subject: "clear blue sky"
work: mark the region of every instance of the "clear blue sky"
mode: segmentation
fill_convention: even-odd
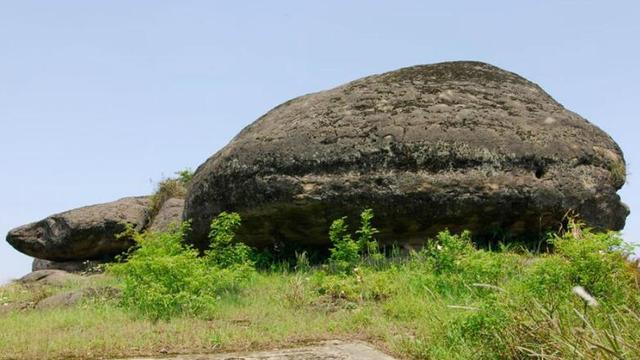
[[[465,59],[485,61],[518,73],[543,86],[556,100],[608,131],[624,150],[631,175],[621,194],[633,211],[624,234],[629,240],[640,239],[640,186],[633,171],[640,173],[640,47],[640,4],[636,1],[278,1],[123,1],[54,1],[0,1],[0,231],[3,235],[11,228],[71,208],[152,192],[155,181],[185,167],[194,168],[227,143],[239,130],[276,105],[295,96],[333,87],[349,80],[410,65]],[[0,241],[0,279],[16,277],[29,271],[30,260]]]

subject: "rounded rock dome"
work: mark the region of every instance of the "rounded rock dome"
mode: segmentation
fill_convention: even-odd
[[[279,247],[328,244],[327,230],[332,220],[347,215],[353,218],[364,208],[372,208],[375,214],[374,225],[381,230],[379,237],[382,241],[413,245],[422,243],[430,236],[446,228],[452,231],[469,230],[477,237],[539,237],[547,231],[558,229],[568,213],[575,213],[591,227],[616,230],[623,228],[628,211],[616,193],[625,182],[625,162],[620,148],[607,134],[578,115],[566,109],[535,84],[515,74],[485,63],[461,61],[409,67],[360,79],[333,89],[299,97],[281,104],[245,128],[226,146],[197,169],[187,196],[184,218],[192,220],[192,242],[204,246],[211,220],[221,211],[238,211],[244,219],[239,238],[250,245]]]

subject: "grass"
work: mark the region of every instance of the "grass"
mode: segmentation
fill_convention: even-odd
[[[226,298],[219,304],[217,317],[210,319],[200,319],[192,317],[179,317],[166,321],[156,322],[134,316],[116,304],[87,303],[73,308],[46,310],[28,310],[0,315],[0,359],[22,358],[37,359],[101,358],[170,353],[189,353],[249,350],[308,343],[317,340],[339,338],[370,338],[366,333],[375,333],[373,326],[365,332],[361,325],[374,309],[359,311],[327,308],[322,304],[293,308],[286,300],[289,283],[298,275],[290,274],[260,274],[254,279],[250,289],[261,296],[246,296]],[[381,322],[377,328],[377,334],[386,331]]]
[[[176,177],[164,179],[158,183],[156,190],[150,199],[149,212],[151,218],[156,216],[166,201],[172,198],[185,198],[189,184],[193,176],[193,172],[189,169],[185,169],[175,173]]]
[[[280,264],[269,270],[256,271],[240,286],[209,297],[213,310],[200,313],[171,311],[168,317],[151,317],[119,299],[89,300],[75,307],[47,310],[26,309],[0,312],[0,359],[28,358],[39,359],[108,358],[136,356],[256,350],[301,345],[329,339],[357,339],[366,341],[400,359],[575,359],[635,359],[640,357],[640,287],[637,266],[622,257],[629,250],[615,233],[599,234],[575,227],[568,232],[550,237],[555,253],[536,254],[511,248],[491,252],[473,247],[467,233],[457,235],[443,232],[424,249],[404,256],[371,257],[363,254],[350,268],[336,267],[331,263],[309,266],[307,258],[299,253],[297,265]],[[48,294],[85,286],[113,286],[127,289],[121,273],[116,272],[60,287],[26,287],[17,283],[0,289],[1,302],[11,304],[29,304]],[[139,254],[133,268],[137,275],[154,263],[153,258],[165,256],[162,264],[173,258],[158,254],[179,248],[170,233],[141,240],[154,245]],[[222,243],[231,240],[235,219],[228,216],[226,225],[219,221],[211,233]],[[588,303],[574,293],[576,285],[597,299],[598,305]],[[154,270],[150,279],[175,270],[174,266]],[[209,266],[228,266],[213,258],[201,260]],[[172,246],[157,248],[159,238]],[[151,263],[145,263],[144,254],[152,254]],[[339,242],[350,241],[343,231]],[[186,299],[181,289],[179,299]]]
[[[349,286],[344,285],[328,291],[317,292],[317,278],[329,276],[316,269],[306,273],[257,273],[244,292],[220,299],[214,318],[206,319],[190,316],[178,316],[166,321],[154,321],[134,315],[114,302],[88,302],[77,307],[48,310],[24,310],[0,315],[0,359],[22,358],[45,359],[102,358],[148,355],[237,351],[286,347],[327,339],[359,339],[368,341],[399,358],[452,359],[485,358],[485,354],[491,354],[492,335],[472,328],[461,328],[478,334],[466,338],[461,332],[460,324],[470,326],[468,319],[477,314],[492,314],[490,296],[495,290],[464,283],[456,289],[440,279],[405,264],[395,270],[366,272],[362,276],[367,285],[359,287],[352,293],[341,290]],[[544,359],[541,349],[544,342],[550,342],[556,347],[546,358],[569,358],[575,341],[581,342],[583,348],[611,347],[607,338],[614,329],[624,355],[620,358],[633,358],[640,353],[640,319],[637,312],[622,306],[613,309],[596,309],[588,316],[609,319],[615,324],[610,327],[591,324],[583,325],[577,312],[552,315],[532,301],[529,308],[520,308],[519,322],[515,327],[541,326],[539,343],[533,338],[531,344],[513,338],[522,348],[521,358],[528,352]],[[590,354],[579,354],[581,359],[619,358],[595,351]],[[526,256],[517,256],[516,261],[522,265],[533,259]],[[584,311],[579,301],[575,298],[574,311]],[[376,289],[376,281],[389,288]]]

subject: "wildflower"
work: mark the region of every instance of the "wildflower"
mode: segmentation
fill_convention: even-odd
[[[592,307],[598,306],[598,303],[596,299],[590,294],[581,286],[577,286],[573,287],[572,292],[584,300],[589,306],[594,306]]]

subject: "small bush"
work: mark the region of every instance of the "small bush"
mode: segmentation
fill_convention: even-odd
[[[182,170],[175,173],[176,176],[177,174],[177,181],[179,182],[186,187],[187,186],[191,183],[192,179],[193,179],[194,173],[191,169],[187,168]]]
[[[149,208],[150,219],[156,216],[166,201],[172,198],[183,198],[186,194],[186,189],[178,180],[172,179],[166,179],[159,183],[156,192],[151,196]]]
[[[199,256],[198,251],[183,242],[184,235],[189,229],[189,224],[185,223],[167,232],[151,233],[138,233],[129,229],[126,236],[132,236],[138,246],[129,254],[126,262],[114,264],[108,267],[108,271],[116,275],[123,282],[122,302],[124,306],[143,316],[156,320],[169,318],[182,314],[207,317],[215,312],[218,297],[229,292],[236,292],[246,284],[254,271],[253,263],[249,261],[248,247],[231,243],[233,232],[239,223],[239,215],[223,213],[213,222],[211,241],[213,246],[204,257]],[[229,254],[229,258],[222,257]]]
[[[241,226],[241,219],[239,214],[233,213],[221,212],[217,218],[212,221],[209,235],[210,243],[210,249],[206,251],[206,259],[214,266],[225,268],[248,265],[254,266],[251,249],[245,244],[235,242],[235,231]]]
[[[329,274],[325,274],[324,272],[319,272],[312,278],[314,287],[319,294],[328,296],[334,299],[342,299],[352,301],[356,301],[360,299],[360,293],[356,278]]]
[[[460,269],[459,265],[462,258],[475,250],[471,241],[471,233],[466,231],[459,235],[453,235],[447,230],[439,233],[436,238],[429,241],[423,250],[426,256],[430,261],[434,269],[437,273],[452,272]]]
[[[522,266],[518,257],[508,253],[479,250],[474,249],[458,260],[458,269],[462,274],[463,280],[470,284],[478,283],[496,285],[517,274],[520,270]]]
[[[334,272],[351,273],[358,263],[360,259],[359,252],[359,247],[357,242],[353,240],[350,234],[348,234],[348,228],[346,224],[346,217],[343,217],[334,221],[331,226],[329,232],[330,239],[333,246],[330,250],[329,264]]]
[[[486,301],[480,309],[471,312],[467,315],[457,319],[453,323],[454,330],[451,334],[455,337],[460,336],[465,342],[473,344],[479,350],[490,354],[497,355],[501,358],[507,357],[506,355],[508,344],[505,343],[506,334],[504,332],[511,320],[504,308],[492,301]]]
[[[632,251],[632,247],[624,243],[619,234],[614,232],[600,233],[593,233],[590,229],[581,227],[580,224],[571,223],[568,231],[562,234],[553,236],[550,240],[554,247],[556,254],[566,260],[565,265],[565,270],[573,286],[582,286],[595,297],[610,303],[622,304],[627,300],[628,294],[623,290],[630,288],[634,281],[634,274],[629,271],[627,258]]]
[[[372,209],[365,209],[360,216],[361,221],[360,228],[356,230],[357,240],[354,240],[348,232],[348,227],[346,224],[346,217],[335,220],[332,224],[329,231],[329,236],[334,248],[330,248],[331,255],[329,261],[332,270],[343,273],[351,273],[358,263],[365,259],[369,259],[373,264],[380,263],[384,259],[384,255],[380,253],[379,246],[374,236],[379,231],[372,224],[372,220],[374,216]]]
[[[536,301],[550,314],[555,313],[562,304],[566,304],[571,296],[572,283],[570,277],[567,260],[556,256],[545,256],[535,261],[526,271],[520,284],[521,288],[518,292],[531,299]]]
[[[372,209],[365,209],[361,214],[361,224],[360,228],[356,232],[358,235],[358,247],[361,254],[369,256],[379,254],[379,247],[378,242],[374,239],[374,235],[379,232],[376,228],[372,226],[372,220],[374,216]]]

